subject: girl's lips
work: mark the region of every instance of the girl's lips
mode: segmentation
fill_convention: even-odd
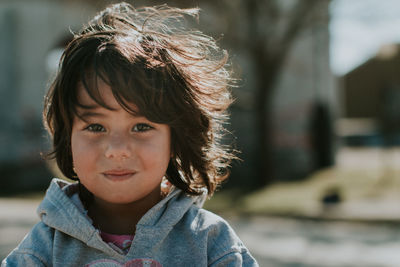
[[[112,180],[116,180],[118,181],[127,179],[131,177],[135,174],[135,172],[130,170],[110,170],[102,173],[107,178]]]

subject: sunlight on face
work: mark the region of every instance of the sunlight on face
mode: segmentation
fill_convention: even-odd
[[[152,195],[160,195],[160,183],[167,169],[171,154],[170,148],[171,144],[170,127],[165,124],[153,123],[144,117],[131,115],[121,107],[113,96],[111,89],[106,83],[99,81],[99,90],[104,101],[112,110],[101,107],[90,97],[82,85],[78,85],[78,96],[80,104],[93,107],[89,109],[78,108],[78,112],[83,119],[75,116],[73,124],[71,138],[71,147],[74,167],[81,183],[97,198],[110,203],[121,204],[144,200]]]

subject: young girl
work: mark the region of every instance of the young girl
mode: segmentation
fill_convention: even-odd
[[[53,139],[54,149],[52,153],[65,176],[78,181],[71,184],[59,179],[53,180],[38,211],[41,220],[10,255],[2,262],[3,266],[257,266],[256,262],[228,224],[222,218],[200,208],[208,194],[212,195],[219,183],[226,178],[228,165],[233,156],[220,143],[227,108],[231,101],[227,87],[231,79],[225,67],[226,56],[215,58],[220,51],[213,39],[197,31],[185,29],[182,25],[184,15],[197,15],[197,9],[179,9],[162,6],[137,9],[123,3],[108,7],[93,19],[69,44],[62,57],[59,71],[46,97],[44,115],[44,121]]]

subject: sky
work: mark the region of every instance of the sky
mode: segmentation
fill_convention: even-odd
[[[341,75],[345,74],[375,55],[381,46],[385,44],[396,43],[400,43],[400,0],[333,0],[330,7],[331,16],[330,31],[331,35],[330,48],[330,62],[332,70],[336,75]]]

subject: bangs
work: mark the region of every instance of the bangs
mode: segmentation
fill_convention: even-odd
[[[102,81],[110,87],[114,97],[121,107],[129,113],[138,116],[143,116],[156,123],[171,124],[179,117],[179,106],[176,102],[177,98],[173,96],[177,86],[176,78],[171,77],[171,72],[166,65],[150,66],[147,59],[137,57],[132,62],[119,52],[115,46],[100,46],[91,58],[86,59],[81,66],[80,74],[76,85],[81,84],[91,98],[100,106],[113,111],[113,108],[107,105],[102,97],[101,89],[99,87],[99,81]],[[75,95],[73,111],[75,115],[79,116],[76,108],[90,109],[95,107],[85,105],[79,102],[77,91]],[[136,106],[135,110],[132,105]]]

